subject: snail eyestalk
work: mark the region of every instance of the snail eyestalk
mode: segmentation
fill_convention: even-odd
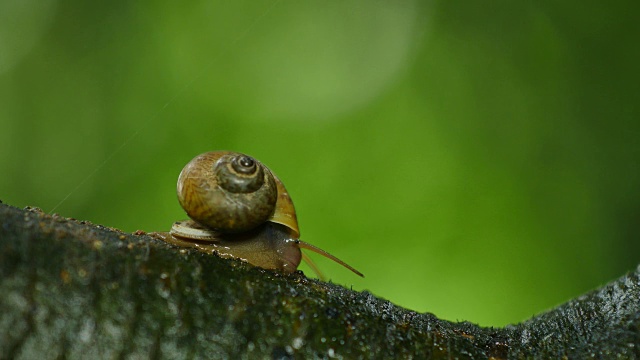
[[[326,279],[324,275],[310,257],[303,252],[301,252],[302,259],[314,272],[320,280],[325,281],[325,279]]]
[[[301,248],[310,250],[330,259],[348,269],[360,277],[364,278],[363,274],[354,268],[338,258],[327,252],[315,246],[300,240],[296,240],[296,244]]]

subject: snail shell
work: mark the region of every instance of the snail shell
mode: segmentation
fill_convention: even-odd
[[[297,219],[293,203],[282,182],[263,164],[244,154],[222,151],[217,152],[208,152],[197,156],[186,165],[179,176],[177,187],[178,200],[191,219],[208,228],[224,233],[238,233],[250,230],[267,221],[278,223],[287,227],[299,236]]]
[[[282,182],[263,164],[251,157],[240,153],[225,151],[216,151],[198,155],[184,167],[179,177],[177,187],[178,201],[191,219],[173,223],[170,233],[153,233],[157,238],[182,247],[193,247],[208,253],[214,253],[223,257],[238,258],[260,267],[288,272],[295,271],[303,257],[320,276],[315,266],[310,259],[302,254],[300,248],[305,248],[321,254],[339,263],[361,276],[363,275],[342,261],[321,249],[300,240],[300,233],[293,203]]]

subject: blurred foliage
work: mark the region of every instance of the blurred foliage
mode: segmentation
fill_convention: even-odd
[[[640,214],[640,117],[639,26],[632,2],[570,2],[354,1],[288,1],[96,2],[41,0],[4,0],[0,5],[0,200],[15,206],[29,205],[129,231],[166,229],[184,214],[174,197],[178,171],[196,154],[218,148],[245,152],[265,162],[281,177],[296,202],[303,238],[339,256],[366,274],[365,280],[323,259],[316,260],[334,282],[369,290],[400,305],[451,320],[467,320],[490,326],[520,321],[623,274],[640,262],[637,224]]]

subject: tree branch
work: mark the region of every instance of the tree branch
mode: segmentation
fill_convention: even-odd
[[[461,358],[636,358],[640,356],[640,274],[637,270],[603,287],[520,324],[499,328],[483,328],[467,322],[456,323],[440,320],[430,313],[420,314],[394,305],[367,292],[355,292],[333,284],[308,279],[301,273],[286,275],[253,267],[239,261],[223,259],[189,250],[181,250],[145,235],[126,234],[111,228],[42,213],[36,209],[20,210],[0,203],[0,358],[58,358],[241,358]]]

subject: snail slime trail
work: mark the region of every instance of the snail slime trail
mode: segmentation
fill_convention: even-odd
[[[201,154],[192,159],[183,169],[178,177],[177,190],[178,200],[190,219],[175,222],[169,232],[157,232],[150,235],[179,247],[194,248],[205,253],[242,260],[259,267],[290,273],[295,272],[302,259],[308,263],[321,280],[322,274],[308,256],[304,255],[301,249],[312,251],[330,259],[362,277],[364,275],[346,263],[322,249],[300,240],[300,232],[293,202],[283,183],[272,171],[256,159],[244,154],[227,151],[214,151]]]
[[[196,81],[203,77],[203,75],[209,71],[214,63],[222,56],[230,52],[230,48],[238,43],[251,32],[256,25],[272,11],[275,6],[279,4],[282,0],[275,0],[258,16],[254,19],[248,27],[227,44],[225,48],[218,52],[201,68],[199,72],[188,81],[183,87],[176,91],[172,97],[154,114],[149,117],[130,135],[82,180],[65,196],[49,211],[50,215],[64,203],[79,189],[99,172],[118,154],[145,129],[158,119],[164,112],[167,108],[190,89]]]

